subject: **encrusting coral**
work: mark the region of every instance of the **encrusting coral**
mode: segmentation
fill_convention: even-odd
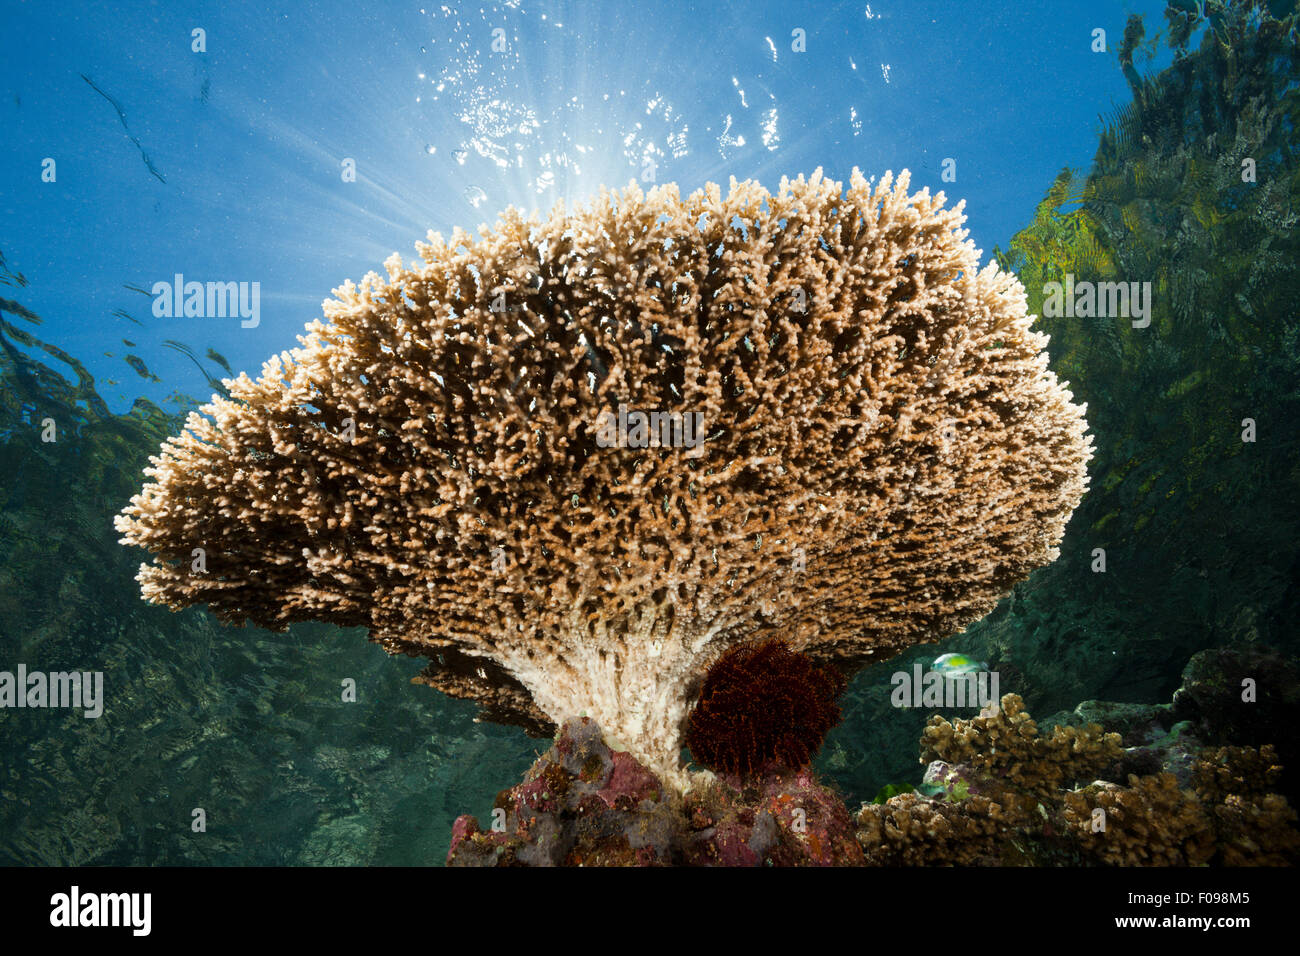
[[[338,288],[297,348],[268,360],[259,379],[240,374],[153,457],[148,482],[116,521],[124,540],[153,554],[138,576],[146,599],[176,608],[206,603],[220,620],[281,629],[304,618],[365,627],[386,650],[428,657],[425,684],[482,703],[483,716],[543,732],[582,712],[659,772],[677,774],[685,715],[704,672],[729,647],[775,638],[846,671],[955,631],[986,614],[1011,585],[1057,557],[1065,525],[1085,490],[1091,446],[1082,409],[1053,373],[1018,279],[979,258],[944,195],[909,194],[907,173],[871,184],[855,169],[848,189],[815,173],[768,192],[755,182],[733,182],[726,198],[713,183],[682,200],[675,185],[602,194],[588,206],[538,219],[508,208],[494,229],[431,236],[410,268],[395,254],[378,274]]]

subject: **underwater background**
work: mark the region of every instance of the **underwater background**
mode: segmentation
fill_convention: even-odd
[[[0,709],[0,864],[441,864],[458,814],[484,813],[545,746],[517,729],[473,722],[476,706],[409,685],[421,662],[389,657],[360,631],[296,624],[286,635],[220,626],[202,609],[174,613],[142,603],[134,577],[142,554],[119,546],[111,518],[139,488],[146,458],[228,377],[290,346],[333,287],[367,272],[434,229],[473,228],[508,205],[545,210],[634,180],[679,183],[684,192],[734,176],[768,185],[821,166],[832,179],[910,168],[913,184],[964,199],[975,244],[1021,277],[1040,316],[1048,282],[1121,280],[1152,283],[1151,325],[1135,329],[1127,318],[1041,317],[1054,369],[1086,406],[1096,446],[1091,488],[1073,518],[1060,555],[966,632],[859,672],[815,768],[854,806],[887,785],[920,780],[917,743],[927,712],[890,706],[890,674],[954,650],[985,660],[1043,724],[1085,702],[1168,703],[1192,655],[1207,648],[1243,648],[1285,669],[1296,652],[1300,450],[1300,328],[1297,4],[1289,3],[909,4],[785,4],[507,3],[480,6],[320,3],[272,9],[180,3],[52,6],[3,0],[0,271],[0,669],[104,671],[106,694],[100,719],[54,710]],[[149,288],[174,276],[261,283],[259,321],[154,317]],[[208,832],[190,832],[192,808],[206,809]],[[344,678],[357,681],[357,702],[339,700]],[[1106,549],[1106,573],[1093,572],[1094,548]],[[42,440],[45,419],[58,423],[57,441]],[[1296,744],[1276,738],[1284,763]]]

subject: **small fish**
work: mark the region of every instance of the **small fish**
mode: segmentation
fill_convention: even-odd
[[[123,284],[124,288],[152,298],[152,294],[144,289],[132,284]]]
[[[163,346],[174,350],[186,356],[197,366],[209,385],[220,394],[228,397],[229,394],[222,382],[208,373],[194,355],[193,350],[185,343],[170,339],[163,342]]]
[[[137,138],[130,132],[125,112],[120,103],[97,85],[88,77],[84,74],[79,74],[84,81],[112,105],[117,113],[121,124],[129,139],[135,146],[139,152],[149,172],[160,181],[166,183],[165,178],[154,165]]]
[[[126,355],[125,360],[130,367],[137,372],[140,377],[156,382],[161,381],[158,377],[149,371],[143,360],[134,355]]]
[[[111,314],[120,318],[124,318],[134,323],[143,327],[143,323],[136,319],[124,310],[119,308],[114,310]]]
[[[233,376],[233,372],[227,359],[212,348],[210,346],[207,350],[206,357],[210,360],[220,365],[229,376]]]
[[[122,339],[123,344],[131,348],[136,348],[136,343],[126,339]]]
[[[935,659],[931,667],[931,671],[947,675],[955,675],[975,673],[987,670],[987,664],[962,654],[956,653],[947,653]]]

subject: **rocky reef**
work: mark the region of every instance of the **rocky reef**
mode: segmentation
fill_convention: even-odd
[[[1286,866],[1300,860],[1300,836],[1277,747],[1259,736],[1295,720],[1295,705],[1285,688],[1295,666],[1263,648],[1209,649],[1192,657],[1172,704],[1151,705],[1090,701],[1038,725],[1019,696],[1010,693],[969,720],[931,715],[920,738],[920,761],[928,766],[919,785],[892,786],[852,817],[839,791],[820,782],[810,767],[771,761],[750,772],[698,772],[684,794],[604,736],[588,716],[567,720],[519,785],[499,793],[487,828],[470,815],[455,821],[447,864],[454,866],[1189,866]],[[1241,689],[1249,674],[1268,675],[1256,686]]]
[[[1050,720],[1051,733],[1043,733],[1014,693],[970,720],[931,717],[921,739],[921,762],[929,764],[920,787],[863,806],[857,817],[858,835],[869,865],[1293,865],[1300,857],[1300,839],[1277,746],[1262,738],[1296,715],[1287,687],[1291,665],[1267,650],[1247,647],[1209,650],[1195,655],[1184,671],[1184,682],[1170,705],[1139,705],[1086,701],[1073,711],[1081,726]],[[1245,674],[1267,675],[1256,698]],[[1089,717],[1099,717],[1123,733],[1109,732]]]
[[[701,784],[680,795],[629,753],[607,745],[595,720],[578,716],[563,723],[551,748],[537,760],[519,785],[501,792],[495,801],[491,822],[485,830],[473,816],[462,816],[454,823],[448,866],[670,866],[825,866],[861,864],[863,855],[854,837],[852,818],[840,797],[817,782],[809,769],[773,770],[755,777],[701,775]]]

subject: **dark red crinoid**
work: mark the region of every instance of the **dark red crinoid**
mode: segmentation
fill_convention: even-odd
[[[735,647],[724,653],[707,672],[698,700],[690,716],[686,742],[695,761],[715,771],[751,776],[779,767],[796,768],[807,765],[820,747],[827,732],[841,720],[837,699],[846,683],[841,673],[791,649],[784,641],[773,639],[760,644]]]

